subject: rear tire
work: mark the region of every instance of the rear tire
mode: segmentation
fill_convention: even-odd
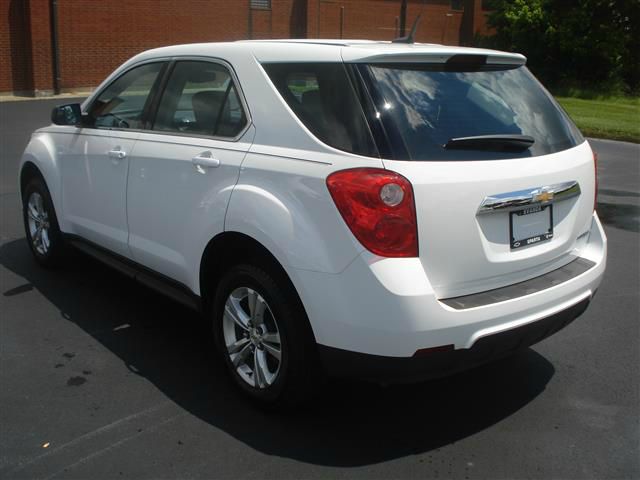
[[[26,238],[34,257],[39,264],[47,268],[57,267],[61,262],[65,248],[64,241],[60,230],[52,200],[48,189],[43,179],[39,177],[33,177],[27,183],[22,193],[23,216]]]
[[[309,398],[319,380],[316,358],[316,346],[304,311],[295,291],[279,279],[280,275],[265,268],[244,264],[232,267],[224,274],[218,286],[212,309],[214,336],[217,348],[235,384],[247,395],[262,406],[273,407],[295,406]]]

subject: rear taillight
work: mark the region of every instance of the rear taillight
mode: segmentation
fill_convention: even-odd
[[[378,255],[388,257],[418,257],[418,244],[416,212],[412,185],[406,178],[395,172],[374,168],[356,168],[335,172],[327,178],[328,189],[340,213],[353,234],[368,250]]]
[[[595,211],[597,206],[598,184],[598,155],[594,150],[593,155],[594,168],[595,176],[595,182],[594,199],[593,210]]]

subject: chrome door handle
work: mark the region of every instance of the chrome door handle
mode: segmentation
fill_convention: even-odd
[[[127,153],[119,148],[115,148],[115,149],[108,151],[108,155],[112,158],[116,158],[116,159],[120,160],[124,159],[127,155]]]
[[[210,152],[204,152],[192,158],[192,162],[195,166],[207,168],[215,168],[220,166],[220,159],[214,158]]]

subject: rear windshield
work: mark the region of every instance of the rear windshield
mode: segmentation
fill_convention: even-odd
[[[524,66],[514,68],[502,67],[469,68],[467,72],[463,67],[447,65],[372,64],[357,66],[368,88],[373,105],[373,121],[382,122],[381,132],[386,136],[392,158],[402,160],[473,160],[515,158],[544,155],[567,149],[582,143],[584,139],[565,113]],[[444,148],[451,139],[487,135],[526,135],[535,141],[529,148],[506,152],[491,151],[486,145],[467,149]]]

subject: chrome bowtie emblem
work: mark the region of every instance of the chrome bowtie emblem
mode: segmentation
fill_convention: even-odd
[[[554,197],[554,191],[549,187],[543,187],[538,191],[533,194],[533,202],[540,202],[540,203],[553,201]]]

